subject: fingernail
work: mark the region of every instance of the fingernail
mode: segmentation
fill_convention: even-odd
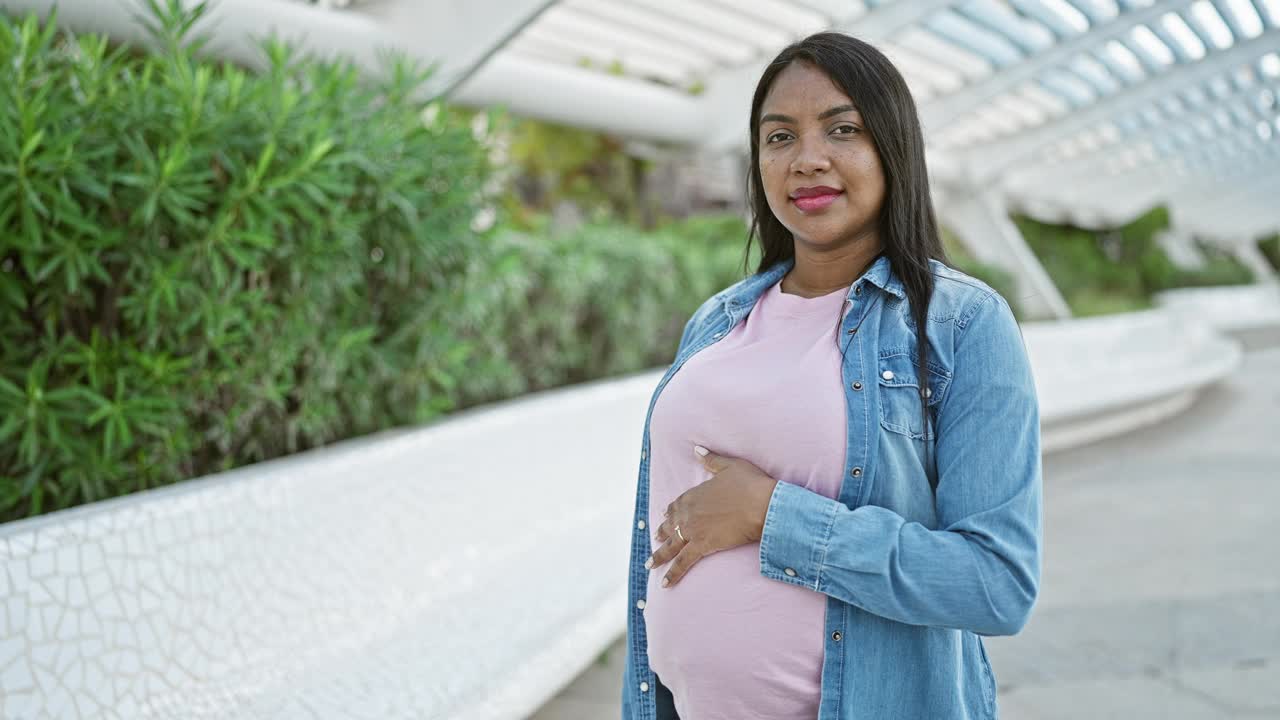
[[[648,569],[652,569],[653,565],[653,560],[654,559],[650,558],[646,560],[645,564],[645,568]]]
[[[661,586],[665,588],[669,586],[669,582],[670,582],[669,578],[664,577],[664,578],[661,583]]]
[[[695,453],[701,456],[706,456],[709,451],[705,448],[699,445],[695,445],[694,449]]]

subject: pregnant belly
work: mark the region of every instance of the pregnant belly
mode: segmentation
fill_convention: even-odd
[[[669,686],[677,687],[686,682],[742,682],[745,677],[770,676],[771,668],[789,677],[820,677],[823,652],[826,597],[814,591],[765,578],[759,574],[759,543],[754,543],[710,555],[698,561],[676,585],[664,589],[660,583],[671,564],[650,571],[644,611],[650,666]]]

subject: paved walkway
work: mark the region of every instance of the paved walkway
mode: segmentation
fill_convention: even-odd
[[[1222,720],[1228,718],[1280,718],[1280,348],[1249,354],[1241,371],[1201,399],[1187,412],[1155,427],[1045,458],[1046,545],[1042,591],[1033,619],[1019,636],[986,640],[998,680],[1002,720],[1079,720]],[[618,720],[623,656],[621,640],[531,720]]]

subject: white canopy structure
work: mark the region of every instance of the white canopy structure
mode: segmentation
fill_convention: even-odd
[[[1010,207],[1047,221],[1093,226],[1121,224],[1161,202],[1170,206],[1176,235],[1210,238],[1247,252],[1252,240],[1280,227],[1280,0],[465,0],[217,0],[212,19],[214,51],[251,63],[259,59],[254,39],[272,31],[295,40],[310,52],[347,55],[376,73],[378,51],[391,46],[439,66],[434,89],[465,105],[503,104],[517,113],[640,139],[724,152],[742,152],[751,92],[764,64],[784,45],[819,29],[840,29],[874,43],[896,62],[920,103],[940,213],[980,260],[1004,266],[1018,276],[1020,301],[1033,317],[1065,317],[1067,307],[1006,215]],[[46,13],[55,5],[69,26],[139,39],[142,32],[132,17],[140,0],[0,0],[0,7]]]

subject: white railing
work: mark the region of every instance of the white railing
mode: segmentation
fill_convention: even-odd
[[[333,717],[487,719],[524,717],[556,694],[623,632],[630,524],[643,419],[660,371],[545,393],[460,415],[437,425],[382,434],[173,486],[0,526],[0,718],[262,718]],[[1160,310],[1112,317],[1025,325],[1024,333],[1039,386],[1046,449],[1060,449],[1123,431],[1175,412],[1238,365],[1239,345],[1180,313]]]

